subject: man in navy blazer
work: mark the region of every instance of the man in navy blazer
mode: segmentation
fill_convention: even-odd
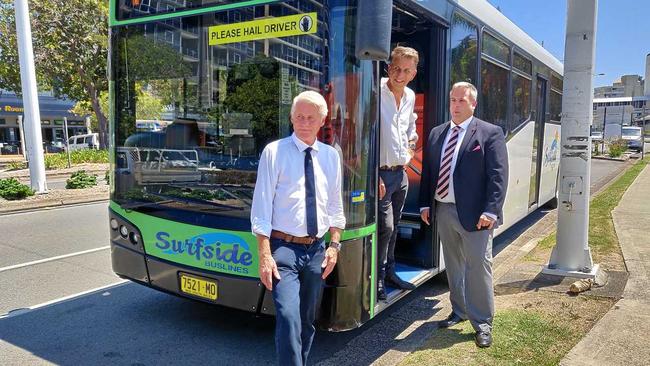
[[[452,312],[439,326],[448,327],[469,319],[476,332],[475,340],[478,347],[489,347],[492,343],[492,323],[494,315],[494,303],[492,273],[492,238],[494,228],[503,222],[503,207],[508,181],[508,160],[505,139],[501,128],[472,116],[477,104],[477,90],[471,83],[460,82],[453,85],[450,94],[450,110],[452,120],[432,129],[425,148],[419,200],[422,220],[429,226],[431,219],[435,218],[436,229],[441,240],[449,285]]]

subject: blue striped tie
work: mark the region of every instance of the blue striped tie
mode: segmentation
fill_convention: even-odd
[[[310,237],[314,238],[318,235],[317,213],[316,202],[315,181],[313,163],[311,153],[312,148],[308,146],[305,150],[304,169],[305,174],[306,208],[306,214],[307,232]]]
[[[444,198],[448,195],[450,180],[450,176],[452,157],[453,157],[458,140],[458,138],[461,127],[457,126],[453,128],[452,133],[446,146],[443,155],[440,166],[437,188],[436,192],[440,198]]]

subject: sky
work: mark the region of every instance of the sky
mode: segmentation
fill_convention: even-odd
[[[596,42],[595,74],[605,73],[594,78],[594,87],[610,85],[617,79],[626,74],[637,74],[644,77],[646,56],[650,51],[650,0],[599,0],[597,25]],[[567,0],[487,0],[494,6],[499,8],[501,12],[539,43],[561,61],[564,57],[564,50],[566,26]]]

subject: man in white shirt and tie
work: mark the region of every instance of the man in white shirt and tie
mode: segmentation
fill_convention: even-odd
[[[272,293],[276,310],[276,328],[275,339],[279,365],[306,365],[315,332],[314,322],[323,281],[334,269],[340,248],[340,236],[346,222],[343,210],[341,190],[342,182],[340,157],[336,150],[330,146],[317,141],[317,135],[328,113],[327,104],[321,95],[313,91],[306,91],[295,97],[291,111],[291,119],[294,131],[291,136],[269,143],[262,152],[259,164],[251,212],[252,232],[257,236],[259,256],[259,269],[261,282]],[[324,242],[323,236],[329,231],[331,240],[327,246]]]
[[[437,231],[441,240],[449,285],[452,313],[438,325],[445,328],[466,320],[470,321],[475,331],[475,341],[478,347],[489,347],[492,343],[492,323],[494,315],[494,305],[492,271],[492,231],[503,222],[503,209],[508,179],[508,158],[503,130],[498,126],[486,122],[472,116],[477,105],[477,90],[471,83],[459,82],[453,85],[449,96],[451,120],[432,129],[424,153],[420,196],[421,218],[428,225],[435,218]]]
[[[380,198],[378,209],[379,213],[379,238],[378,242],[379,268],[378,288],[377,295],[379,300],[387,300],[385,284],[401,289],[414,290],[414,285],[402,279],[396,274],[394,253],[397,235],[397,230],[408,189],[408,177],[405,169],[413,155],[413,151],[418,137],[415,123],[418,116],[414,113],[415,101],[415,94],[407,85],[416,77],[419,58],[418,52],[414,48],[398,46],[391,52],[391,62],[388,68],[388,78],[381,79],[380,138],[379,174],[380,178],[379,190]]]

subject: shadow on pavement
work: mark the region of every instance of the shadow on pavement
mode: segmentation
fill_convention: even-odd
[[[4,365],[31,364],[45,361],[62,365],[140,365],[177,364],[266,365],[275,363],[274,319],[269,317],[256,317],[252,314],[175,297],[132,283],[127,283],[23,313],[0,319],[0,350]],[[415,321],[428,319],[438,311],[435,307],[438,300],[427,298],[446,291],[437,281],[430,281],[358,329],[341,333],[317,332],[309,363],[329,362],[335,354],[346,353],[345,362],[335,362],[339,366],[346,364],[369,364],[398,343],[396,338]],[[427,325],[418,330],[432,332],[432,325]]]

